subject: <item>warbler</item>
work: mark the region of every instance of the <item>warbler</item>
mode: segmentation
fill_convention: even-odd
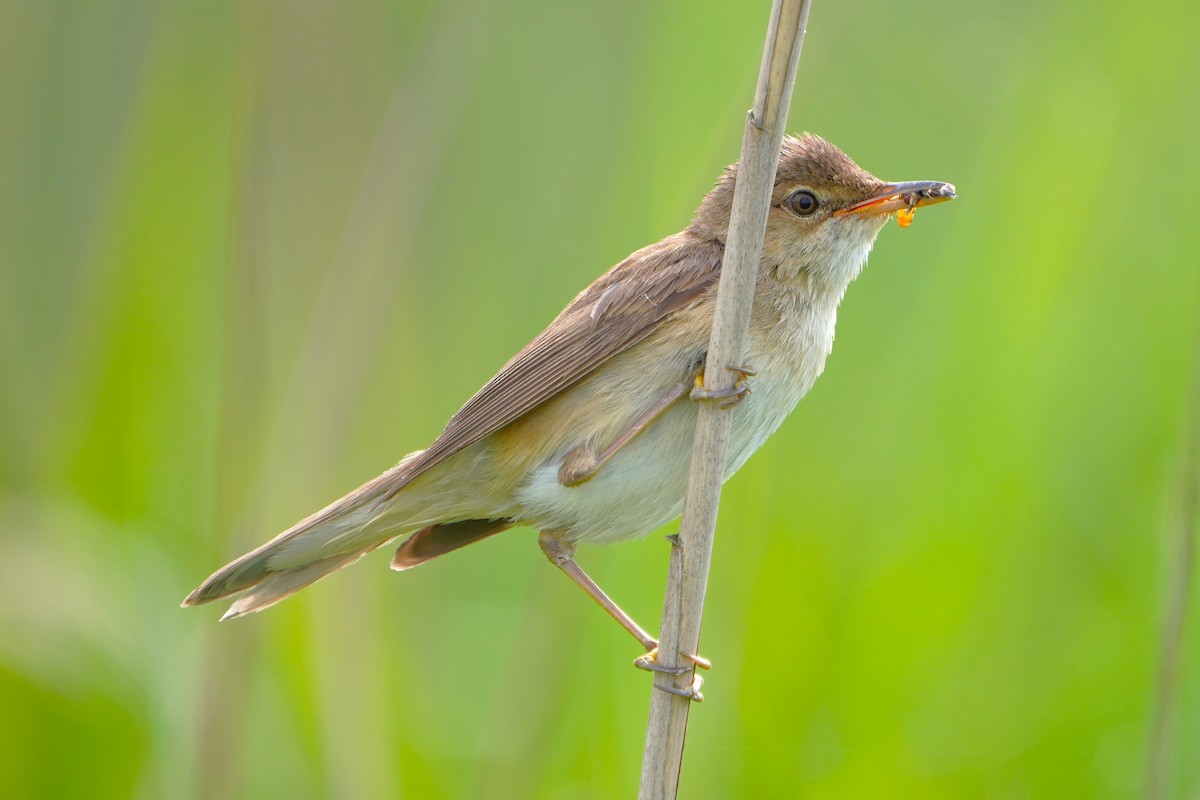
[[[649,651],[656,641],[623,612],[579,567],[573,556],[578,543],[609,543],[642,536],[679,515],[685,491],[699,400],[731,405],[732,430],[724,478],[728,479],[777,428],[821,375],[833,342],[837,308],[849,283],[858,276],[883,225],[897,211],[906,225],[916,208],[956,198],[953,185],[933,181],[890,183],[874,178],[833,145],[814,134],[783,138],[775,177],[754,294],[747,352],[733,390],[715,393],[700,389],[737,177],[737,165],[728,166],[684,230],[634,252],[579,293],[542,333],[514,356],[451,419],[429,448],[408,454],[397,465],[214,573],[182,602],[186,607],[241,593],[223,619],[262,610],[404,534],[391,565],[400,571],[518,525],[538,529],[541,549]]]

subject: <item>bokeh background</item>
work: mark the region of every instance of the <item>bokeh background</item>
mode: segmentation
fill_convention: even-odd
[[[392,574],[380,552],[265,614],[218,625],[219,608],[180,610],[177,602],[210,571],[429,442],[452,412],[589,281],[632,250],[681,228],[722,167],[736,157],[761,53],[768,3],[270,2],[2,1],[0,34],[0,794],[6,797],[604,798],[635,793],[651,682],[629,665],[637,648],[540,557],[530,530],[516,530],[409,574]],[[816,2],[789,125],[825,135],[882,178],[952,180],[962,198],[883,232],[867,272],[848,292],[829,369],[793,417],[724,493],[702,651],[717,664],[691,720],[682,797],[1128,798],[1141,790],[1173,551],[1200,295],[1197,8],[1181,3]],[[658,626],[670,527],[642,542],[582,551],[580,560],[641,621]],[[1194,621],[1184,660],[1168,796],[1200,793],[1200,658]]]

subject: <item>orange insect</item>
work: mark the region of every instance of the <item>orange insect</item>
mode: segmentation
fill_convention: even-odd
[[[907,228],[912,222],[915,216],[915,208],[909,208],[898,211],[897,216],[898,223],[901,228]]]

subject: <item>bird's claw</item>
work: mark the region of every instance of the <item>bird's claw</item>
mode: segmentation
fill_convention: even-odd
[[[700,690],[703,684],[703,678],[694,674],[692,684],[685,688],[681,688],[674,685],[655,683],[654,687],[659,690],[673,695],[685,698],[694,702],[703,702],[704,697]]]
[[[694,654],[680,653],[681,657],[691,662],[693,665],[672,667],[657,663],[657,646],[648,652],[634,661],[634,665],[640,669],[670,675],[677,676],[685,674],[697,667],[703,669],[711,669],[712,665],[708,659]],[[669,683],[663,683],[655,682],[655,688],[667,693],[688,699],[695,702],[702,702],[704,698],[700,690],[703,684],[702,677],[693,674],[691,684],[682,688]]]
[[[644,655],[638,658],[633,662],[635,667],[649,671],[675,675],[683,674],[692,669],[694,666],[686,666],[670,667],[657,662],[658,649],[656,645]],[[699,655],[680,652],[680,656],[690,662],[697,668],[708,670],[712,668],[712,662]]]
[[[746,379],[757,374],[756,370],[744,365],[731,365],[726,368],[738,374],[733,386],[721,389],[708,389],[703,387],[703,373],[696,376],[694,388],[690,392],[690,398],[697,401],[706,400],[727,400],[719,405],[723,409],[732,408],[752,393]]]

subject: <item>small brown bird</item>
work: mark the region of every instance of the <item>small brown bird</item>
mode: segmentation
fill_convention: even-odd
[[[886,183],[865,172],[836,147],[816,135],[783,140],[769,212],[753,304],[746,365],[734,390],[718,398],[700,388],[738,168],[730,166],[701,204],[689,228],[631,254],[581,292],[540,335],[518,353],[457,412],[429,448],[409,454],[393,468],[216,572],[183,601],[187,607],[243,592],[223,619],[262,610],[399,536],[411,532],[396,551],[391,567],[400,571],[517,525],[539,529],[541,549],[650,651],[656,644],[572,560],[578,542],[604,543],[642,536],[680,514],[700,399],[735,405],[725,479],[732,475],[783,421],[820,375],[833,341],[837,306],[850,282],[860,273],[877,234],[896,211],[907,224],[915,208],[955,198],[954,186],[938,182]]]

